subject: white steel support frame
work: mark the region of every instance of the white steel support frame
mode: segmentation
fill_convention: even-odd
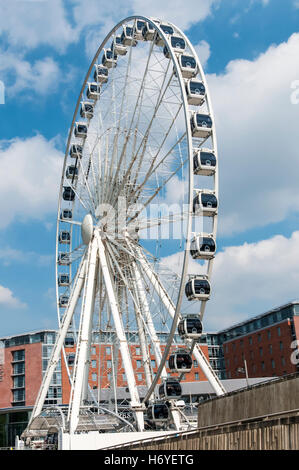
[[[115,294],[107,262],[104,244],[98,233],[95,233],[95,237],[98,243],[98,247],[99,259],[106,287],[108,297],[116,331],[118,337],[123,364],[126,374],[131,400],[131,406],[135,413],[137,422],[138,430],[143,432],[144,426],[143,409],[140,400],[136,383],[129,350],[127,340],[124,329]]]
[[[70,403],[68,417],[70,424],[70,434],[74,433],[78,425],[80,408],[82,401],[86,399],[85,393],[87,393],[88,373],[87,365],[89,356],[89,352],[88,348],[90,343],[90,325],[92,322],[93,309],[95,292],[97,260],[97,241],[95,238],[89,243],[88,264],[86,273],[84,297],[82,302],[81,321],[78,338],[75,361],[73,380],[70,398]]]
[[[144,271],[169,313],[173,319],[175,315],[175,307],[170,299],[157,274],[153,272],[149,263],[144,255],[140,249],[138,259]],[[223,395],[226,391],[210,364],[201,350],[198,344],[196,344],[193,353],[201,368],[209,382],[218,396]],[[183,318],[180,314],[179,319]]]
[[[61,357],[61,353],[64,343],[73,315],[76,306],[84,284],[87,260],[83,259],[78,275],[76,283],[70,299],[68,307],[62,320],[59,335],[58,335],[50,357],[46,372],[43,379],[36,401],[29,423],[29,426],[33,419],[41,413],[49,387],[57,365]]]

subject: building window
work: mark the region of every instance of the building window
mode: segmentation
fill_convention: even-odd
[[[249,340],[249,344],[252,345],[252,337],[250,335]]]
[[[92,355],[96,355],[96,348],[94,345],[91,349],[91,353]]]
[[[137,368],[141,368],[142,366],[142,361],[141,360],[137,360],[136,362]]]
[[[155,368],[156,367],[156,363],[155,359],[152,359],[151,362],[152,367]]]
[[[21,390],[14,390],[13,393],[13,401],[14,403],[19,402],[25,402],[25,390],[23,389]]]
[[[91,362],[91,366],[92,368],[96,368],[97,366],[97,361],[96,360],[92,360]]]
[[[111,355],[111,348],[112,347],[108,346],[106,348],[106,353],[107,355]]]
[[[198,363],[197,360],[194,360],[193,363],[194,368],[197,368],[198,367]]]
[[[12,356],[13,362],[24,361],[25,359],[25,350],[17,350],[12,352]]]
[[[195,380],[199,380],[199,374],[197,371],[195,374]]]
[[[13,375],[24,374],[25,372],[25,363],[23,362],[18,362],[14,364],[13,365]]]
[[[272,344],[270,344],[269,347],[269,352],[272,356],[273,347],[272,349]]]
[[[268,339],[271,339],[271,331],[269,330],[268,329],[267,334]]]
[[[143,379],[142,373],[138,373],[137,375],[137,379],[140,383]]]
[[[96,373],[92,373],[92,381],[95,382],[97,381],[97,374]]]
[[[271,361],[272,368],[275,369],[275,362],[273,358]]]
[[[111,369],[112,365],[112,361],[111,360],[107,360],[107,368],[110,369]]]
[[[135,353],[136,355],[140,355],[141,354],[140,349],[140,347],[136,347],[135,349]]]
[[[283,350],[283,343],[284,342],[280,341],[280,350]]]
[[[259,349],[260,356],[263,356],[263,349],[261,346]]]
[[[258,342],[261,342],[261,334],[258,334]]]
[[[13,388],[24,388],[25,386],[25,377],[24,375],[20,375],[20,376],[13,377]]]
[[[281,362],[282,366],[285,366],[285,358],[283,357],[281,357]]]
[[[277,332],[278,336],[281,336],[281,328],[279,327],[277,327]]]
[[[263,360],[261,363],[261,366],[262,370],[265,370],[265,364]]]

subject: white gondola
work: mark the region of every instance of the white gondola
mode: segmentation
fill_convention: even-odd
[[[69,153],[71,158],[82,158],[83,147],[81,145],[73,144],[72,144],[70,148],[70,152]]]
[[[135,25],[134,35],[135,39],[140,40],[144,40],[142,32],[145,25],[145,21],[139,20],[138,19]]]
[[[192,358],[189,352],[189,351],[183,349],[179,349],[169,356],[168,363],[169,368],[171,372],[182,373],[187,373],[191,371],[192,369],[193,363]]]
[[[161,22],[160,27],[167,36],[169,36],[173,35],[174,32],[172,26],[170,26],[162,23]],[[155,41],[155,44],[161,47],[163,47],[165,43],[164,39],[158,34]]]
[[[192,276],[186,284],[185,289],[185,293],[188,300],[196,300],[205,301],[209,299],[211,291],[211,287],[207,276],[203,275],[195,275],[197,276]]]
[[[71,165],[67,167],[66,172],[66,178],[69,179],[73,180],[78,178],[78,169],[75,165]]]
[[[74,129],[74,133],[75,137],[79,138],[83,138],[84,140],[87,136],[87,133],[88,129],[86,124],[83,122],[76,122],[75,125]]]
[[[193,158],[193,170],[195,175],[199,175],[210,176],[214,174],[216,169],[216,165],[217,161],[214,152],[208,149],[200,149],[195,151]]]
[[[73,366],[75,362],[75,353],[70,353],[69,355],[68,353],[67,360],[68,366]]]
[[[137,41],[134,36],[134,31],[133,27],[129,26],[124,26],[123,29],[121,36],[121,41],[123,45],[127,46],[131,46],[135,47],[137,45]]]
[[[213,125],[211,117],[207,114],[193,113],[191,117],[191,122],[190,120],[191,127],[192,137],[196,137],[207,138],[212,134],[212,125]]]
[[[87,98],[94,101],[99,99],[101,91],[101,85],[100,83],[92,82],[88,82],[87,87],[86,94]]]
[[[65,230],[61,230],[59,234],[59,243],[62,244],[70,244],[70,238],[71,240],[70,233],[70,232]]]
[[[178,56],[178,60],[180,67],[182,75],[185,78],[190,78],[194,77],[197,73],[198,69],[196,61],[194,57],[190,55],[189,55],[182,54]]]
[[[203,329],[201,319],[200,321],[200,316],[195,314],[190,314],[188,315],[187,315],[179,321],[178,328],[178,332],[180,336],[183,340],[186,339],[198,340],[201,337]]]
[[[109,69],[110,68],[116,67],[117,63],[117,55],[110,50],[111,49],[104,49],[104,52],[102,58],[102,64]]]
[[[108,80],[108,68],[101,65],[95,65],[94,80],[95,82],[100,83],[106,83]]]
[[[61,265],[67,266],[70,265],[70,260],[69,253],[62,252],[58,254],[58,264]]]
[[[177,379],[173,378],[167,378],[159,387],[159,398],[161,399],[170,400],[174,399],[176,400],[180,398],[182,394],[182,389],[180,383]]]
[[[213,190],[198,190],[196,195],[193,200],[193,213],[196,215],[213,216],[217,213],[218,203],[217,199]]]
[[[182,38],[178,36],[171,36],[169,40],[170,45],[172,49],[175,54],[181,54],[185,51],[186,45],[185,40]],[[170,55],[169,50],[167,46],[165,46],[163,50],[164,55],[166,58],[170,58]]]
[[[73,189],[71,187],[67,186],[66,188],[65,186],[63,192],[62,196],[65,201],[74,201],[75,197],[75,193]]]
[[[202,81],[196,80],[189,80],[186,84],[186,89],[188,104],[192,105],[196,105],[199,106],[203,104],[205,100],[205,87]]]
[[[72,210],[67,209],[63,209],[60,214],[60,219],[72,219]]]
[[[94,109],[94,104],[91,102],[87,101],[83,101],[81,104],[80,115],[82,118],[86,118],[89,119],[93,117]]]
[[[150,24],[147,22],[146,22],[142,32],[143,38],[146,41],[151,41],[154,39],[156,32],[155,28]]]
[[[59,274],[58,279],[58,283],[59,287],[68,286],[69,286],[70,282],[69,275],[64,273],[63,274]]]
[[[162,402],[157,402],[159,403],[153,403],[148,406],[147,411],[147,419],[152,422],[158,425],[162,425],[168,421],[170,417],[170,413],[169,408],[166,403]]]
[[[68,304],[69,298],[69,297],[65,295],[61,295],[59,298],[59,307],[62,308],[66,308]]]
[[[73,336],[68,336],[65,338],[64,345],[66,347],[73,347],[75,345],[75,341]]]
[[[193,259],[201,259],[208,260],[212,259],[215,255],[216,249],[216,244],[214,239],[212,235],[205,233],[199,233],[191,240],[190,253]]]
[[[110,46],[112,52],[117,55],[125,55],[127,52],[127,47],[122,43],[122,39],[120,35],[119,36],[115,36],[111,44],[111,48]]]

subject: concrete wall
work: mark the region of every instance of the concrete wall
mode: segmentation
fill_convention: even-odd
[[[290,410],[299,409],[299,373],[293,376],[289,376],[267,384],[267,383],[252,387],[243,391],[235,392],[229,394],[225,396],[210,400],[199,405],[198,412],[198,428],[207,426],[241,420],[248,418],[252,418],[275,413],[279,413]]]

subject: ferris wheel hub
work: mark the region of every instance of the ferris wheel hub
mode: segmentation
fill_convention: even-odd
[[[86,245],[88,245],[92,237],[94,229],[93,219],[91,215],[92,214],[86,214],[84,218],[81,227],[81,234],[83,242]]]

